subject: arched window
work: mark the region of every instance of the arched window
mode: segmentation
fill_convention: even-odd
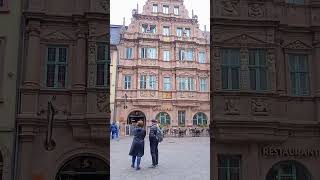
[[[200,112],[198,112],[198,113],[194,115],[193,120],[193,125],[207,125],[207,117],[204,113]]]
[[[169,125],[170,123],[170,117],[168,113],[164,112],[160,112],[156,117],[156,118],[160,124],[165,125]]]
[[[0,151],[0,180],[2,180],[3,172],[3,157]]]
[[[266,180],[311,180],[310,175],[308,171],[304,166],[299,163],[295,161],[282,161],[273,166],[272,168],[267,175]]]

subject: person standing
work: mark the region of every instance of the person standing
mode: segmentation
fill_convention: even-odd
[[[133,132],[134,136],[132,144],[130,150],[129,155],[132,156],[132,163],[131,167],[134,168],[135,168],[135,162],[137,159],[137,163],[136,170],[140,170],[140,167],[141,159],[144,154],[144,139],[146,135],[146,131],[143,128],[144,124],[143,121],[138,121],[137,126],[134,130]]]
[[[116,123],[114,121],[111,126],[111,131],[112,139],[114,139],[116,135],[117,131]]]
[[[157,166],[158,164],[158,146],[159,142],[157,136],[158,129],[157,120],[153,119],[151,120],[152,124],[150,128],[149,137],[150,145],[150,149],[152,160],[152,164],[151,168],[153,168]]]
[[[116,139],[119,140],[120,129],[120,125],[118,121],[116,121],[117,132],[116,133]]]

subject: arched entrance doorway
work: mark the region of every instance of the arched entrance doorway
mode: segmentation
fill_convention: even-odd
[[[299,162],[293,161],[281,161],[273,166],[272,169],[270,169],[267,175],[266,180],[311,180],[311,177],[308,170],[301,164]]]
[[[56,180],[87,180],[91,179],[98,180],[109,180],[110,169],[108,165],[102,160],[94,157],[88,156],[81,156],[73,159],[69,161],[64,165],[62,167],[59,171],[56,177]]]
[[[146,118],[145,114],[141,111],[133,111],[128,115],[127,119],[126,134],[127,135],[132,135],[133,133],[133,129],[135,128],[133,128],[139,120],[142,120],[144,123],[144,127],[146,127]]]

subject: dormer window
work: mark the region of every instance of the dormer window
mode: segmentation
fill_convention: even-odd
[[[163,13],[165,14],[169,14],[169,6],[167,5],[163,5]]]
[[[159,12],[158,11],[158,5],[157,4],[153,4],[153,8],[152,12],[155,13]]]
[[[179,15],[179,8],[180,7],[176,6],[174,8],[174,15]]]

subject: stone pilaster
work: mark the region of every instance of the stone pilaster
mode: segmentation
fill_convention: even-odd
[[[220,48],[216,47],[214,47],[213,50],[213,52],[211,56],[212,61],[210,63],[211,74],[213,75],[213,78],[210,79],[211,82],[210,83],[212,87],[211,90],[212,93],[214,89],[215,90],[221,90],[222,86],[221,67],[221,63]]]
[[[276,89],[277,89],[278,94],[283,95],[285,95],[286,91],[285,87],[286,82],[285,75],[286,71],[285,64],[285,58],[284,54],[283,49],[280,43],[281,43],[279,39],[276,43],[277,43],[276,54],[276,67],[277,75],[276,73],[277,78],[276,85],[277,85]]]
[[[86,41],[84,32],[83,32],[80,30],[79,29],[78,36],[78,37],[76,45],[76,51],[77,49],[76,57],[74,60],[73,76],[72,87],[72,88],[77,89],[81,89],[85,88],[86,81],[85,83],[86,77],[86,51],[85,53],[86,47]]]

